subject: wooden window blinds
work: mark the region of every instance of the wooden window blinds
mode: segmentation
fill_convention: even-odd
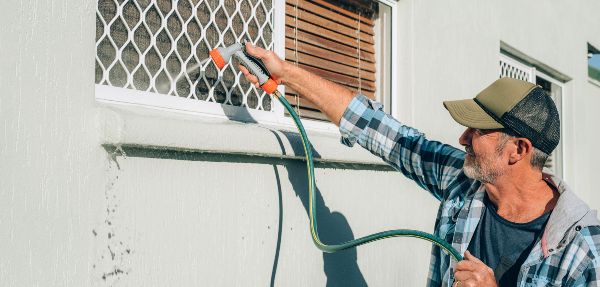
[[[374,24],[372,17],[376,13],[375,2],[368,0],[337,1],[333,0],[286,0],[286,31],[285,54],[286,60],[299,66],[324,78],[345,86],[355,92],[359,92],[371,98],[375,97],[376,81],[374,31]],[[300,99],[295,91],[286,86],[286,97],[295,108],[301,117],[307,118],[327,120],[312,103],[304,99]]]

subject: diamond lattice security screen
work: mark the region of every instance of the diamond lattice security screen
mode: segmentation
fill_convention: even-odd
[[[518,79],[530,82],[535,83],[535,68],[524,65],[511,58],[501,54],[499,63],[500,71],[500,77],[509,77]]]
[[[253,109],[271,111],[272,107],[270,97],[247,82],[237,69],[237,61],[233,60],[223,71],[219,71],[211,61],[202,62],[208,55],[210,49],[236,42],[250,41],[263,48],[272,49],[273,13],[272,0],[140,0],[136,1],[114,0],[98,0],[96,19],[96,64],[95,83],[203,101],[214,102],[236,106],[245,106]]]

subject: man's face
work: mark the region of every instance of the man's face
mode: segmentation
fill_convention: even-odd
[[[474,179],[487,183],[494,183],[498,177],[505,173],[507,166],[503,154],[503,149],[506,143],[505,137],[502,136],[501,130],[483,130],[468,128],[462,135],[459,140],[460,144],[464,146],[467,153],[465,159],[463,170],[468,177]]]

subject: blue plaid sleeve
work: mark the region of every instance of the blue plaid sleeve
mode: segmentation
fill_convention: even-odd
[[[341,142],[348,146],[352,146],[357,142],[372,153],[382,158],[386,162],[435,196],[439,201],[447,197],[445,190],[461,172],[464,159],[464,152],[440,142],[427,140],[424,134],[415,129],[404,125],[384,112],[381,104],[362,95],[359,95],[353,99],[344,113],[340,122]]]
[[[600,286],[600,226],[592,226],[581,229],[581,233],[587,244],[587,250],[582,248],[582,249],[586,251],[585,254],[581,254],[580,258],[584,258],[589,259],[589,263],[587,267],[583,273],[583,277],[585,282],[580,286]]]
[[[579,233],[565,249],[561,261],[553,260],[547,265],[534,270],[536,276],[544,278],[549,282],[553,282],[558,286],[572,286],[581,287],[600,286],[600,226],[589,226],[581,229]],[[563,277],[555,275],[560,274],[564,275]]]
[[[600,286],[600,260],[596,259],[596,260],[592,262],[590,266],[584,271],[583,276],[585,282],[579,286],[584,286],[589,287],[593,286],[596,287]]]

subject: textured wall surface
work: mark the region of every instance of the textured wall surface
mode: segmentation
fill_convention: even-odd
[[[392,282],[424,282],[424,268],[419,272],[403,273],[397,271],[412,269],[413,265],[427,266],[428,243],[409,239],[401,239],[379,242],[364,248],[332,254],[323,254],[314,247],[309,234],[305,166],[302,162],[293,160],[259,159],[255,157],[236,157],[190,153],[169,153],[139,149],[124,149],[128,157],[116,156],[118,166],[114,188],[109,191],[110,226],[98,235],[97,243],[116,252],[116,261],[107,256],[109,251],[101,247],[95,259],[116,263],[124,273],[110,279],[117,280],[126,286],[138,284],[160,286],[171,285],[173,281],[192,286],[202,285],[221,286],[295,286],[317,285],[344,286],[386,285]],[[371,182],[378,182],[377,187],[392,187],[403,179],[388,171],[373,171],[358,169],[343,169],[325,165],[317,169],[318,188],[322,195],[318,203],[320,234],[325,242],[335,243],[377,231],[403,226],[428,229],[432,224],[431,216],[423,210],[409,215],[407,211],[415,205],[431,206],[433,200],[426,194],[403,193],[390,188],[375,191]],[[424,217],[421,224],[410,219],[420,216]],[[106,239],[105,232],[113,233],[113,238]],[[418,260],[405,260],[407,255]]]
[[[0,254],[0,286],[364,286],[422,286],[426,282],[430,244],[412,239],[386,240],[338,254],[321,254],[313,245],[309,235],[304,165],[295,155],[301,155],[299,143],[292,133],[246,124],[195,117],[184,117],[169,112],[140,109],[129,111],[94,101],[95,1],[13,1],[0,1]],[[592,207],[600,208],[600,196],[593,190],[593,172],[600,156],[592,152],[600,137],[596,132],[599,120],[600,88],[587,82],[586,42],[600,43],[600,3],[586,0],[575,5],[566,1],[501,2],[398,1],[399,23],[399,101],[397,105],[402,120],[417,127],[435,139],[455,144],[462,129],[452,121],[441,105],[441,100],[471,97],[496,78],[500,40],[573,78],[566,85],[563,122],[566,180]],[[392,228],[432,229],[437,204],[433,198],[356,147],[351,150],[338,144],[336,135],[311,134],[323,161],[316,169],[322,238],[329,243]]]
[[[564,148],[564,178],[570,186],[594,208],[600,208],[600,198],[594,190],[594,167],[600,160],[600,155],[593,152],[593,146],[600,138],[593,125],[600,122],[600,115],[592,111],[600,102],[600,88],[588,82],[587,69],[587,42],[600,43],[600,17],[596,16],[600,8],[600,3],[596,1],[583,1],[575,5],[566,1],[554,1],[550,3],[541,1],[506,1],[491,3],[472,1],[468,2],[399,1],[400,9],[400,86],[399,100],[400,119],[419,128],[429,136],[456,145],[463,128],[455,123],[441,104],[442,100],[462,99],[472,97],[498,77],[498,63],[501,40],[529,56],[572,78],[565,86],[563,101],[562,137]]]
[[[100,223],[103,210],[106,171],[108,162],[94,125],[93,68],[94,46],[91,35],[94,31],[93,13],[94,3],[86,1],[3,1],[0,5],[1,16],[0,31],[0,70],[0,125],[3,132],[0,142],[0,175],[1,179],[0,194],[0,254],[0,286],[82,286],[91,285],[93,227]]]

